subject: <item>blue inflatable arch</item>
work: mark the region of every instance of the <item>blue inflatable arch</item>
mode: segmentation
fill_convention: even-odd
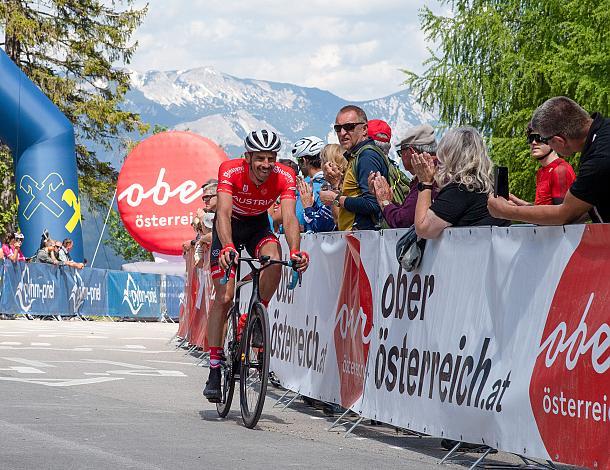
[[[47,229],[54,239],[62,240],[68,237],[74,240],[74,247],[71,253],[74,260],[83,261],[82,231],[75,148],[74,129],[69,120],[13,62],[0,48],[0,139],[10,147],[14,161],[16,192],[18,200],[18,221],[25,238],[22,248],[26,257],[33,256],[37,251],[43,231]]]

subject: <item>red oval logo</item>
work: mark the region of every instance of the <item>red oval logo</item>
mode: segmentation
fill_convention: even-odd
[[[610,300],[608,281],[610,274],[610,227],[606,225],[587,225],[579,245],[574,252],[561,277],[549,311],[529,389],[532,408],[544,445],[553,460],[595,468],[610,468],[610,453],[608,449],[608,433],[610,426],[610,331],[608,307]]]
[[[219,165],[228,158],[224,151],[210,139],[189,132],[171,131],[157,134],[145,139],[130,152],[119,174],[117,185],[117,197],[119,213],[125,226],[133,238],[146,250],[171,255],[180,255],[182,251],[182,242],[193,238],[192,219],[198,208],[202,206],[201,196],[202,192],[201,185],[210,178],[216,178]]]

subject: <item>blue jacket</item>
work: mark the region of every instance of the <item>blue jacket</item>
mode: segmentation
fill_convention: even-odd
[[[321,171],[314,175],[313,180],[309,177],[305,178],[305,181],[309,183],[312,182],[314,201],[314,206],[304,209],[305,232],[309,233],[326,232],[334,231],[335,225],[331,208],[321,203],[319,195],[321,188],[326,182],[323,177],[323,172]]]

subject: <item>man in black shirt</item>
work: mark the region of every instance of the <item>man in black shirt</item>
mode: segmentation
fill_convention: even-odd
[[[567,156],[581,151],[579,173],[567,194],[562,204],[553,206],[513,206],[504,198],[490,196],[488,200],[489,211],[492,216],[544,225],[561,225],[576,222],[588,212],[594,223],[610,222],[610,140],[610,120],[596,113],[591,116],[574,101],[566,97],[556,97],[548,100],[535,111],[532,120],[532,127],[550,147],[562,156]]]

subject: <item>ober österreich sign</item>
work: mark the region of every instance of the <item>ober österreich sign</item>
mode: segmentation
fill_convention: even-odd
[[[190,225],[197,209],[202,206],[201,198],[202,192],[201,185],[211,178],[216,178],[219,165],[228,158],[225,152],[211,140],[190,132],[170,131],[153,135],[140,143],[129,154],[119,174],[117,188],[119,213],[125,226],[134,239],[146,250],[171,255],[180,255],[182,251],[182,242],[193,238],[193,230]]]

